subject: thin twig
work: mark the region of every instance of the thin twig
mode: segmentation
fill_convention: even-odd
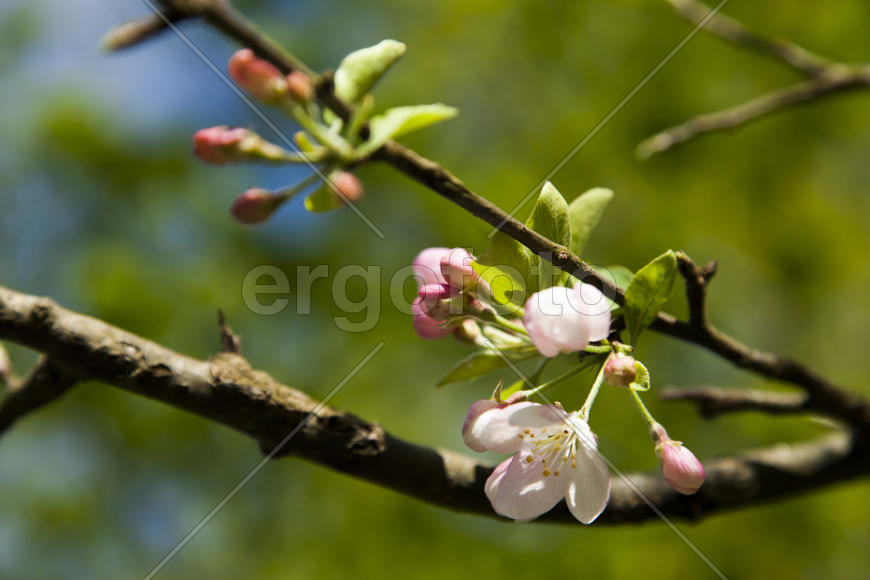
[[[805,394],[748,389],[727,389],[709,386],[687,388],[666,388],[661,391],[660,398],[665,401],[689,401],[696,405],[701,415],[707,418],[711,418],[721,414],[746,411],[759,411],[771,414],[791,414],[807,412],[807,398]]]
[[[740,22],[720,12],[704,25],[704,30],[733,43],[756,51],[762,54],[774,57],[812,76],[822,73],[835,63],[800,46],[786,39],[768,39],[750,31]],[[680,14],[696,25],[705,19],[710,12],[710,7],[695,0],[667,0]]]

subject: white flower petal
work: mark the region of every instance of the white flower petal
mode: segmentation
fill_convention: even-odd
[[[595,450],[584,445],[578,445],[577,454],[577,463],[575,468],[566,467],[564,472],[570,479],[566,494],[566,502],[573,516],[584,524],[588,524],[595,520],[604,510],[609,500],[610,494],[610,475],[608,467]]]
[[[587,323],[589,330],[589,341],[596,341],[606,339],[609,333],[611,318],[610,314],[611,304],[597,287],[590,284],[580,283],[574,286],[574,294],[580,300],[576,300],[578,311],[588,317]]]
[[[505,468],[494,480],[492,485],[487,484],[487,494],[496,513],[520,521],[528,521],[550,511],[565,495],[572,480],[564,475],[543,475],[543,463],[528,450],[521,450],[509,459]]]
[[[488,450],[486,446],[481,443],[480,436],[483,428],[488,421],[486,420],[481,421],[481,417],[488,411],[492,410],[499,406],[498,402],[488,399],[477,401],[471,405],[462,427],[462,434],[465,444],[474,451],[481,452]]]
[[[479,441],[486,449],[500,453],[513,453],[519,450],[533,445],[562,425],[561,419],[551,406],[525,401],[508,405],[488,411],[478,420],[474,429]]]

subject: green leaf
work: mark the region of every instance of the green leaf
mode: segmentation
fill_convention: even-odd
[[[324,186],[311,193],[305,200],[305,208],[312,213],[321,213],[338,209],[344,207],[344,203],[329,187]]]
[[[541,191],[529,217],[525,225],[554,242],[567,247],[571,239],[571,225],[568,215],[568,205],[563,196],[550,182],[546,182]]]
[[[580,257],[593,231],[614,195],[612,190],[604,188],[594,188],[587,191],[573,201],[567,208],[571,226],[571,232],[570,249]]]
[[[610,281],[620,288],[624,290],[627,288],[634,274],[631,270],[624,266],[620,265],[614,265],[610,266],[592,266],[595,271],[604,279]]]
[[[629,386],[631,389],[639,392],[648,391],[651,385],[651,378],[648,370],[640,361],[635,361],[636,378]]]
[[[568,205],[561,193],[548,181],[543,187],[525,225],[531,229],[560,245],[567,247],[571,239],[571,225],[568,215]],[[552,286],[562,278],[556,275],[558,269],[546,258],[538,256],[536,263],[538,267],[538,276],[530,288],[532,292]]]
[[[357,153],[362,157],[376,150],[389,139],[394,138],[456,116],[458,113],[458,109],[441,104],[422,105],[398,107],[390,109],[372,118],[370,122],[370,139],[360,147]]]
[[[491,241],[489,246],[472,266],[482,279],[490,285],[493,297],[499,305],[506,307],[511,311],[516,311],[522,307],[529,294],[529,282],[531,278],[532,265],[537,258],[530,250],[512,238],[499,231],[495,235]]]
[[[537,356],[537,350],[533,347],[528,346],[513,350],[502,350],[499,354],[489,350],[473,353],[461,361],[439,382],[437,386],[442,386],[452,383],[471,380],[478,377],[500,369],[506,366],[506,359],[512,362],[519,362]]]
[[[334,78],[335,95],[350,103],[355,103],[370,91],[387,70],[405,53],[406,47],[403,43],[393,40],[384,40],[376,45],[358,50],[349,54],[344,58],[336,71]]]
[[[624,314],[632,345],[636,345],[640,333],[651,324],[667,299],[675,282],[677,270],[677,259],[673,251],[669,250],[639,270],[628,285],[625,294]]]

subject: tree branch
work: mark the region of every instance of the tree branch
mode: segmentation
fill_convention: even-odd
[[[302,392],[281,384],[265,373],[253,369],[239,354],[221,353],[208,360],[196,360],[98,320],[63,308],[48,299],[22,294],[0,287],[0,337],[45,353],[62,376],[98,381],[158,400],[236,429],[257,441],[263,453],[271,453],[296,426],[304,425],[275,455],[295,455],[442,507],[495,517],[482,489],[492,467],[452,451],[424,447],[395,437],[383,429],[352,414],[321,405]],[[624,479],[614,477],[611,502],[598,521],[605,523],[635,522],[657,517],[635,490],[668,517],[699,519],[707,515],[813,490],[828,484],[870,473],[870,448],[845,433],[837,433],[806,443],[776,447],[706,462],[707,482],[695,496],[682,496],[670,488],[659,474],[628,473]],[[576,522],[563,504],[542,518],[546,521]]]
[[[796,105],[850,90],[870,86],[870,65],[848,65],[832,61],[816,54],[788,40],[766,39],[751,32],[739,21],[719,13],[705,24],[704,30],[740,46],[746,47],[775,58],[805,74],[809,79],[778,90],[773,91],[739,105],[719,111],[697,116],[645,139],[637,146],[637,155],[643,160],[703,134],[735,128],[765,116]],[[697,25],[706,18],[710,11],[708,6],[695,0],[667,0],[680,14]]]
[[[0,398],[0,435],[18,419],[58,399],[70,389],[77,381],[73,376],[58,367],[48,357],[42,357],[23,379],[8,378],[5,390]]]
[[[694,403],[703,417],[712,418],[721,414],[745,411],[759,411],[771,414],[791,414],[807,412],[807,395],[795,393],[783,393],[771,391],[748,389],[727,389],[709,386],[688,388],[668,388],[661,391],[660,398],[665,401],[673,401],[684,400]]]
[[[870,405],[863,399],[847,392],[794,360],[773,354],[751,349],[707,324],[703,325],[681,322],[668,313],[660,312],[651,327],[658,332],[690,342],[707,349],[738,366],[772,379],[794,384],[806,390],[815,409],[848,422],[857,430],[870,436]],[[470,190],[463,182],[439,164],[394,141],[388,141],[373,155],[374,159],[383,161],[513,238],[565,271],[573,273],[580,279],[597,279],[605,294],[621,305],[624,301],[624,292],[610,280],[601,276],[585,262],[567,248],[557,244],[527,227],[491,202]],[[258,32],[255,26],[223,0],[161,0],[162,6],[188,16],[202,16],[206,21],[286,72],[304,66],[269,39]],[[332,93],[330,74],[321,76],[317,86],[318,98],[345,120],[351,113],[351,108]]]

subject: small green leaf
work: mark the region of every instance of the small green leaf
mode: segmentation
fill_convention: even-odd
[[[323,186],[312,193],[305,199],[305,208],[312,213],[321,213],[342,208],[344,204],[340,198],[327,186]]]
[[[512,238],[499,231],[492,239],[489,246],[472,266],[475,270],[491,287],[492,293],[497,303],[514,311],[522,307],[529,294],[529,284],[531,277],[532,265],[537,258],[530,250]]]
[[[511,268],[505,270],[496,266],[483,265],[478,262],[473,262],[472,267],[482,280],[488,284],[495,306],[505,313],[513,314],[521,311],[527,297],[525,281],[519,279],[516,271]]]
[[[537,350],[533,347],[528,346],[513,350],[502,350],[499,354],[489,350],[473,353],[461,361],[439,382],[437,386],[443,386],[452,383],[471,380],[478,377],[500,369],[506,366],[506,359],[512,362],[517,362],[537,356]]]
[[[624,314],[632,345],[636,345],[640,333],[651,324],[667,299],[675,282],[677,270],[677,259],[673,251],[669,250],[639,270],[628,285],[625,294]]]
[[[360,147],[357,153],[361,158],[376,150],[389,139],[394,138],[456,116],[459,111],[455,108],[440,104],[422,105],[398,107],[390,109],[372,118],[370,122],[370,139]]]
[[[651,385],[651,380],[649,371],[641,362],[635,361],[636,378],[629,386],[631,389],[639,392],[648,391]]]
[[[573,201],[568,207],[568,212],[571,225],[571,232],[570,249],[580,257],[593,231],[614,195],[612,190],[604,188],[594,188],[587,191]]]
[[[393,40],[384,40],[376,45],[358,50],[351,53],[344,58],[336,71],[334,78],[335,94],[341,99],[350,103],[355,103],[370,91],[387,70],[405,53],[406,47],[403,43]]]
[[[561,193],[548,181],[543,187],[539,196],[525,225],[531,229],[560,245],[567,247],[571,239],[571,225],[568,215],[568,205]],[[538,266],[538,276],[531,288],[532,292],[557,284],[561,277],[556,275],[558,269],[546,258],[538,256],[536,262]]]

